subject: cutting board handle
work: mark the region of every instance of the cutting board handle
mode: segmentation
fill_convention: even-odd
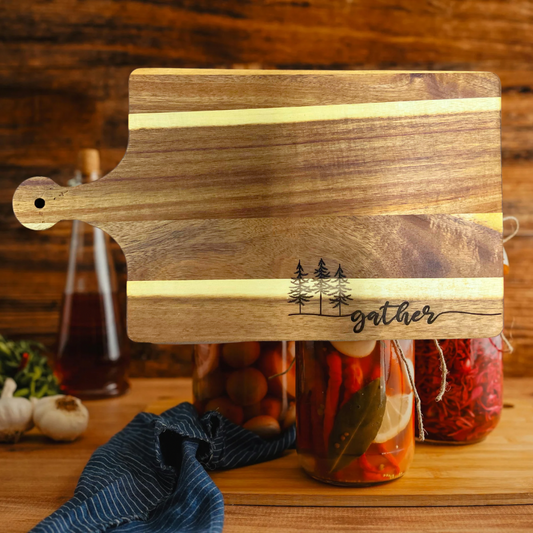
[[[13,210],[16,217],[23,226],[33,230],[44,230],[63,220],[86,219],[86,213],[79,209],[81,204],[85,204],[91,196],[99,180],[94,182],[72,187],[62,187],[49,178],[40,176],[28,179],[19,185],[13,197]]]

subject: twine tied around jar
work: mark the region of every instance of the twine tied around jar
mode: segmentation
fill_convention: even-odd
[[[402,361],[407,373],[408,378],[415,397],[415,405],[419,427],[419,439],[422,443],[425,439],[425,432],[423,423],[423,419],[421,407],[421,401],[417,390],[415,384],[414,377],[408,364],[405,355],[401,346],[397,340],[392,340],[392,343],[398,355]]]
[[[503,332],[500,335],[502,339],[506,345],[508,349],[508,353],[513,353],[514,349],[514,348],[511,343],[506,337]],[[512,333],[512,330],[511,331]],[[512,339],[512,336],[511,337]]]
[[[503,222],[510,220],[514,221],[515,225],[515,227],[512,233],[503,239],[504,244],[509,241],[516,236],[519,230],[520,226],[519,221],[516,217],[512,216],[507,216],[503,218]]]
[[[514,221],[515,226],[512,232],[508,236],[503,239],[504,244],[514,238],[518,233],[520,228],[520,224],[518,219],[513,216],[507,216],[503,218],[503,222],[510,220]],[[501,337],[507,347],[509,353],[513,353],[514,349],[511,343],[506,337],[502,330]],[[512,338],[512,331],[514,320],[512,325],[511,323],[511,340]],[[504,257],[507,257],[505,253],[505,248],[504,251]]]
[[[433,339],[439,354],[440,365],[441,375],[441,382],[439,391],[434,401],[440,402],[445,394],[447,385],[447,378],[448,370],[444,354],[442,349],[437,339]]]

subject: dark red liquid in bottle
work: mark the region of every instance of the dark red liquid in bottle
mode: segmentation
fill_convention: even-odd
[[[129,364],[128,344],[120,316],[117,294],[113,292],[108,294],[90,293],[66,293],[63,300],[62,325],[59,350],[57,356],[56,372],[62,384],[62,389],[69,394],[84,398],[100,398],[123,394],[129,387],[126,377]]]

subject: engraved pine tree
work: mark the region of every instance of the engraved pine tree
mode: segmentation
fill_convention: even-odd
[[[289,303],[294,303],[299,305],[299,313],[302,314],[302,306],[309,302],[312,296],[308,289],[310,282],[309,280],[304,278],[309,274],[305,273],[300,261],[295,272],[295,277],[291,279],[291,288],[289,294]]]
[[[329,296],[331,289],[331,281],[330,273],[326,266],[325,261],[321,258],[319,262],[318,267],[314,272],[315,278],[313,281],[313,289],[314,294],[318,294],[320,301],[320,310],[319,314],[322,315],[322,299],[323,295]]]
[[[348,280],[344,274],[343,270],[340,264],[334,276],[333,285],[330,295],[330,302],[333,306],[334,309],[338,308],[340,317],[342,314],[342,305],[349,305],[348,301],[353,300],[351,297],[351,293],[347,293],[350,289]]]

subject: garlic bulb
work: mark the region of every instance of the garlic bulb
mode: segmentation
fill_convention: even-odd
[[[22,434],[33,427],[33,421],[32,417],[33,409],[32,404],[27,398],[12,397],[17,387],[13,379],[7,377],[0,398],[0,442],[15,443],[19,440]]]
[[[34,409],[33,420],[38,429],[45,435],[56,441],[73,441],[84,432],[88,424],[89,414],[86,408],[79,399],[72,396],[57,395],[43,398],[38,400],[34,400]]]

